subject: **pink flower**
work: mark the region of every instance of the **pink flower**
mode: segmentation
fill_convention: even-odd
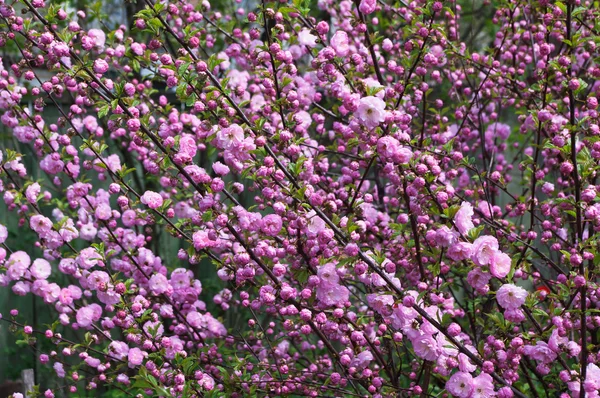
[[[96,250],[96,249],[92,247],[87,247],[89,248],[82,249],[76,259],[77,264],[84,269],[89,269],[97,265],[99,260],[100,260],[100,256]]]
[[[473,379],[473,390],[472,394],[470,398],[489,398],[494,397],[498,394],[494,391],[494,386],[492,377],[488,374],[483,372]]]
[[[351,363],[351,366],[361,369],[367,367],[374,358],[373,354],[368,350],[366,350],[361,352],[356,356],[355,356]]]
[[[307,233],[308,237],[313,238],[317,236],[321,231],[325,230],[326,226],[325,221],[319,216],[318,216],[314,210],[312,210],[305,215],[308,221],[307,229]]]
[[[31,260],[28,254],[22,251],[14,252],[10,255],[6,264],[8,277],[12,280],[18,280],[24,276],[31,263]]]
[[[498,290],[496,294],[496,298],[498,303],[502,308],[507,309],[517,309],[521,307],[524,303],[528,295],[527,291],[520,287],[513,284],[503,284]]]
[[[130,368],[134,368],[142,364],[144,359],[147,355],[147,353],[143,351],[136,347],[135,347],[131,349],[130,349],[127,356],[128,358],[128,365]]]
[[[339,285],[334,285],[322,284],[317,287],[316,292],[316,296],[321,304],[327,307],[335,306],[339,306],[343,305],[347,300],[348,302],[350,292],[345,286]]]
[[[84,328],[89,326],[93,323],[94,317],[94,310],[90,307],[92,306],[85,306],[87,307],[82,307],[77,310],[76,317],[77,323],[80,327],[84,327]]]
[[[100,220],[109,220],[112,216],[112,211],[111,207],[107,204],[105,203],[101,203],[96,207],[95,212],[95,217]]]
[[[181,137],[179,144],[179,152],[184,154],[191,159],[196,155],[197,151],[197,144],[194,137],[188,134],[186,134]]]
[[[464,235],[468,233],[474,226],[472,219],[474,212],[472,205],[467,202],[462,202],[460,209],[457,212],[454,217],[454,222],[456,227],[460,233]]]
[[[368,96],[360,99],[357,111],[354,113],[357,117],[367,128],[372,129],[376,127],[385,120],[386,114],[385,109],[386,105],[384,101],[377,97],[372,96]]]
[[[413,339],[412,340],[412,344],[416,355],[421,358],[430,361],[436,361],[442,353],[436,340],[429,334],[423,334],[425,335],[420,335]]]
[[[197,250],[201,250],[209,247],[213,247],[218,243],[214,241],[209,238],[208,233],[208,232],[202,230],[194,233],[192,237],[194,248]]]
[[[33,263],[30,268],[30,272],[33,277],[37,279],[46,279],[50,276],[51,272],[51,266],[49,262],[44,259],[36,259]]]
[[[538,341],[535,346],[530,345],[524,346],[524,354],[530,357],[539,362],[548,364],[552,362],[557,359],[558,354],[549,347],[547,343],[542,341]]]
[[[600,388],[600,368],[595,364],[591,363],[587,365],[586,378],[584,382],[584,390],[589,393],[597,392]]]
[[[212,168],[215,173],[220,176],[226,175],[230,172],[230,168],[226,165],[222,163],[217,161],[212,164]]]
[[[395,154],[398,150],[400,146],[399,142],[395,138],[388,136],[384,136],[379,139],[377,143],[377,151],[380,156],[384,159],[392,159]]]
[[[435,242],[443,247],[450,247],[454,245],[456,241],[457,236],[456,231],[451,230],[446,226],[441,226],[435,233]]]
[[[30,228],[36,232],[36,233],[42,237],[52,230],[53,225],[50,219],[42,215],[36,214],[30,218]]]
[[[6,240],[8,236],[8,231],[6,227],[4,225],[0,224],[0,244],[4,243]]]
[[[360,12],[366,15],[373,13],[376,10],[377,2],[376,0],[361,0],[359,7]]]
[[[127,344],[121,341],[116,340],[112,342],[111,342],[108,349],[111,356],[118,359],[123,359],[128,354],[129,350],[129,348]]]
[[[488,126],[485,135],[487,139],[493,140],[496,136],[505,141],[510,136],[511,130],[510,126],[506,124],[500,123],[493,123]]]
[[[499,245],[497,239],[494,237],[485,235],[478,238],[473,242],[473,249],[471,258],[476,265],[480,266],[484,266],[488,265],[490,261],[498,249]]]
[[[221,337],[227,335],[227,330],[223,324],[216,319],[208,312],[204,315],[204,319],[206,323],[206,329],[211,337]]]
[[[199,328],[203,326],[204,324],[204,320],[202,314],[196,311],[190,311],[186,316],[186,320],[189,324],[191,326],[195,328]]]
[[[333,263],[328,263],[318,268],[317,274],[320,279],[320,284],[330,285],[330,286],[339,284],[339,277],[337,273],[337,269]]]
[[[239,146],[244,140],[244,132],[241,126],[237,124],[231,124],[229,127],[219,130],[216,135],[216,144],[219,148],[224,149],[229,149],[235,146]]]
[[[146,191],[141,197],[140,199],[141,203],[145,204],[146,205],[151,209],[156,209],[163,205],[163,200],[162,196],[158,193],[151,191]]]
[[[491,278],[491,276],[489,273],[485,272],[480,268],[475,268],[468,273],[467,277],[467,281],[472,288],[477,289],[483,289],[488,283]]]
[[[490,268],[490,272],[494,277],[499,278],[503,278],[507,276],[510,271],[512,261],[510,257],[506,254],[498,251],[493,255],[489,264]]]
[[[36,182],[28,186],[25,193],[26,199],[31,203],[36,203],[38,199],[37,199],[41,191],[41,187],[39,183]]]
[[[58,378],[64,378],[66,374],[65,370],[64,369],[63,364],[59,362],[55,362],[53,366],[54,369]]]
[[[90,29],[88,32],[88,36],[94,40],[94,44],[97,48],[101,49],[105,46],[106,36],[103,30],[99,29]]]
[[[316,46],[316,44],[317,36],[311,34],[309,29],[303,28],[298,34],[298,42],[300,45],[307,46],[311,48]]]
[[[342,57],[348,54],[349,50],[349,41],[348,36],[346,32],[339,29],[333,36],[330,43],[335,52],[337,56]]]
[[[261,231],[269,236],[276,236],[280,233],[282,226],[282,220],[280,216],[276,214],[270,214],[266,216],[261,220]]]
[[[445,387],[453,396],[463,398],[469,398],[471,395],[474,388],[473,379],[470,373],[462,372],[457,372],[447,381]]]
[[[162,274],[157,273],[152,276],[149,281],[148,285],[151,292],[158,295],[163,293],[167,291],[169,287],[168,279]]]
[[[462,261],[467,259],[471,257],[472,251],[472,244],[468,242],[456,242],[449,247],[447,253],[448,257],[455,261]]]
[[[93,368],[97,368],[101,363],[100,359],[98,359],[90,356],[85,359],[85,363],[89,366]]]
[[[93,69],[95,73],[99,74],[103,74],[107,72],[109,68],[109,67],[108,63],[104,60],[102,59],[98,59],[94,61]]]

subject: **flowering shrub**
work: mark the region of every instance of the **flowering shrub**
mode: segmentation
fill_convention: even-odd
[[[600,393],[598,238],[600,227],[597,175],[600,156],[598,35],[598,11],[592,2],[496,0],[478,6],[452,1],[266,1],[230,14],[215,11],[209,2],[141,0],[131,28],[92,28],[92,12],[72,11],[45,0],[1,1],[0,44],[19,55],[0,72],[0,120],[18,146],[7,140],[0,154],[0,188],[6,208],[19,224],[18,236],[0,225],[0,285],[18,296],[35,295],[45,302],[55,322],[45,330],[14,310],[2,317],[27,346],[44,340],[52,349],[37,353],[40,362],[56,373],[56,384],[35,388],[44,397],[104,386],[127,393],[183,397],[218,396],[310,396],[599,397]],[[177,258],[170,258],[152,241],[166,232],[182,244]],[[12,249],[22,234],[33,235],[40,253]],[[208,294],[202,290],[210,269],[216,269],[219,287]],[[23,158],[35,158],[37,174],[26,167]],[[58,118],[43,112],[50,105],[59,111]]]

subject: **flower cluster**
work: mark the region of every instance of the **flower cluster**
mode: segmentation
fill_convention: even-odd
[[[349,396],[562,397],[600,397],[600,294],[597,235],[600,230],[600,150],[598,10],[591,1],[499,0],[477,4],[460,0],[268,2],[235,9],[207,1],[139,1],[129,25],[115,26],[100,6],[81,11],[43,0],[0,1],[0,46],[7,55],[0,62],[0,121],[8,138],[0,142],[0,192],[7,223],[0,225],[0,286],[13,296],[36,296],[52,320],[47,324],[13,309],[0,317],[24,344],[36,349],[40,367],[54,376],[39,379],[33,395],[47,397],[96,389],[120,389],[132,394],[181,397],[228,396]]]

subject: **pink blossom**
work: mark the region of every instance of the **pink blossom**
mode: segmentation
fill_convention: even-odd
[[[376,0],[361,0],[359,6],[359,11],[366,15],[373,13],[376,10],[377,2]]]
[[[499,248],[498,242],[496,238],[488,235],[484,235],[476,239],[473,243],[472,254],[471,258],[476,265],[480,266],[484,266],[488,265],[495,254]]]
[[[147,355],[147,353],[143,351],[136,347],[130,349],[127,355],[128,362],[128,366],[131,368],[135,368],[135,367],[140,365],[143,363],[144,359]]]
[[[123,359],[127,355],[129,351],[129,347],[126,343],[121,341],[115,340],[110,343],[108,348],[108,352],[110,353],[112,357],[119,359]]]
[[[8,236],[8,230],[5,225],[0,224],[0,244],[4,243],[6,240]]]
[[[430,361],[436,361],[441,354],[441,350],[437,342],[431,335],[427,334],[423,334],[411,339],[414,351],[417,356],[423,359]]]
[[[47,260],[43,259],[37,259],[32,262],[30,269],[30,272],[33,277],[37,279],[46,279],[50,276],[51,272],[51,265]]]
[[[503,278],[507,276],[510,271],[512,261],[510,257],[506,254],[498,251],[492,257],[489,263],[490,268],[490,272],[494,277],[499,278]]]
[[[220,149],[229,149],[235,146],[239,146],[243,142],[244,138],[244,132],[241,126],[233,124],[228,127],[219,130],[216,135],[216,142]]]
[[[280,216],[276,214],[271,214],[264,217],[261,221],[261,228],[262,232],[269,236],[275,236],[279,234],[281,230],[282,226],[282,220]]]
[[[473,378],[473,390],[472,394],[470,398],[489,398],[494,397],[498,394],[494,391],[494,386],[492,377],[489,374],[481,372],[477,377]]]
[[[97,253],[96,249],[92,247],[87,247],[89,248],[82,249],[76,259],[77,264],[84,269],[89,269],[97,265],[99,260],[101,259],[100,255]]]
[[[6,264],[7,270],[8,268],[7,275],[13,280],[18,280],[23,277],[31,264],[31,260],[28,254],[22,251],[16,251],[10,255]]]
[[[163,200],[162,196],[158,193],[151,191],[146,191],[141,197],[140,199],[141,203],[145,204],[146,205],[151,209],[156,209],[163,205]]]
[[[557,357],[557,353],[550,348],[547,343],[542,341],[538,341],[535,345],[528,345],[524,347],[524,354],[542,363],[550,363],[554,361]]]
[[[63,364],[59,362],[55,362],[53,366],[54,369],[58,378],[64,378],[66,375],[66,373],[64,369]]]
[[[589,393],[592,393],[600,391],[600,369],[597,365],[593,363],[589,363],[587,366],[586,378],[584,382],[584,390]]]
[[[197,250],[201,250],[206,248],[213,247],[218,243],[210,239],[207,232],[202,230],[194,233],[192,237],[193,241],[194,248]]]
[[[464,235],[468,233],[474,226],[472,219],[474,212],[472,205],[467,202],[462,202],[460,209],[457,212],[454,217],[454,222],[456,227],[460,233]]]
[[[26,188],[25,195],[27,200],[31,203],[35,203],[38,201],[38,197],[41,191],[41,187],[39,183],[38,184],[37,182],[30,185]]]
[[[470,373],[460,372],[455,372],[446,383],[446,388],[453,396],[463,398],[470,398],[474,388],[473,378]]]
[[[204,320],[203,315],[196,311],[190,311],[186,316],[186,320],[192,327],[199,328],[203,326],[204,324]]]
[[[496,298],[500,306],[505,309],[517,309],[521,307],[524,303],[528,295],[527,291],[520,287],[513,284],[503,284],[498,290],[496,294]]]
[[[30,218],[30,228],[40,235],[42,237],[52,230],[53,225],[50,219],[44,216],[36,214]]]
[[[346,32],[339,29],[332,37],[330,42],[331,46],[334,50],[337,56],[342,57],[346,56],[349,51],[349,41],[348,36]]]
[[[102,59],[98,59],[94,61],[93,69],[95,73],[99,74],[103,74],[107,72],[109,68],[109,67],[108,63],[104,60]]]
[[[361,369],[367,367],[374,358],[374,357],[370,350],[365,350],[361,352],[356,356],[355,356],[351,363],[351,366]]]
[[[300,45],[307,46],[311,48],[316,46],[316,44],[317,36],[311,34],[309,29],[303,28],[298,34],[298,42]]]
[[[316,292],[316,296],[320,303],[327,307],[343,305],[347,300],[348,302],[350,292],[345,286],[337,285],[322,284],[317,287]]]
[[[462,261],[467,259],[471,257],[472,253],[472,244],[468,242],[457,242],[449,247],[447,253],[448,257],[455,261]]]
[[[76,318],[77,322],[78,325],[85,328],[89,326],[93,323],[94,319],[94,309],[89,306],[84,306],[86,307],[82,307],[77,310]]]
[[[104,48],[106,37],[105,32],[99,29],[90,29],[88,32],[88,36],[92,38],[94,41],[95,48],[96,47],[100,49]]]
[[[150,291],[157,295],[165,292],[169,289],[169,284],[167,278],[162,274],[157,273],[153,275],[150,279],[148,283]]]
[[[477,268],[470,271],[467,276],[467,281],[469,285],[476,289],[483,289],[489,282],[491,278],[491,274],[484,271],[481,268]]]
[[[354,113],[357,117],[367,128],[372,129],[376,127],[385,120],[386,114],[385,109],[386,105],[384,101],[377,97],[372,96],[368,96],[360,99],[357,111]]]

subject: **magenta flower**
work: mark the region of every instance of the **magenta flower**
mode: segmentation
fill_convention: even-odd
[[[146,191],[141,197],[140,199],[141,203],[145,204],[146,205],[151,209],[156,209],[163,205],[163,200],[162,196],[158,193],[151,191]]]
[[[0,224],[0,244],[5,243],[8,236],[8,231],[6,227],[4,225]]]
[[[474,212],[472,205],[467,202],[462,202],[460,209],[457,212],[454,217],[454,222],[456,227],[461,234],[466,235],[474,226],[472,219]]]
[[[349,41],[347,33],[344,31],[338,30],[332,37],[330,42],[331,46],[334,50],[337,56],[342,57],[347,55],[349,51]]]
[[[361,0],[359,5],[359,9],[363,14],[367,15],[373,13],[375,10],[377,5],[377,1],[375,0]]]
[[[476,265],[480,266],[484,266],[488,265],[495,254],[498,250],[499,246],[498,242],[496,238],[488,235],[485,235],[478,238],[473,242],[472,253],[471,258]]]
[[[489,374],[481,372],[477,377],[473,378],[473,390],[472,394],[470,398],[491,398],[497,395],[494,390],[494,386],[492,377]]]
[[[127,355],[128,363],[129,368],[134,368],[142,364],[147,354],[145,351],[143,351],[136,347],[130,349]]]
[[[377,97],[371,96],[360,98],[357,110],[355,114],[360,121],[369,129],[372,129],[376,127],[385,120],[386,114],[385,109],[386,105],[384,101]]]
[[[499,278],[503,278],[507,276],[511,269],[512,260],[507,254],[497,251],[492,257],[489,263],[490,268],[490,272],[494,277]]]
[[[517,309],[521,307],[524,303],[528,295],[527,291],[520,287],[513,284],[505,284],[500,287],[496,293],[496,299],[498,303],[502,308],[507,309]]]
[[[52,268],[50,264],[47,260],[43,259],[35,259],[31,265],[29,270],[32,276],[37,279],[46,279],[50,276]]]
[[[279,234],[281,230],[282,226],[282,219],[279,215],[275,214],[271,214],[264,217],[261,221],[261,229],[266,235],[271,236],[275,236]]]
[[[463,398],[470,398],[474,389],[474,382],[473,378],[470,373],[460,372],[455,372],[446,383],[446,388],[453,396]]]
[[[149,280],[148,285],[151,292],[158,295],[164,293],[169,289],[169,285],[168,280],[163,274],[158,273],[153,275]]]
[[[76,317],[77,323],[80,327],[84,327],[84,328],[89,326],[93,323],[94,319],[94,309],[89,306],[85,306],[87,307],[82,307],[77,310]]]

